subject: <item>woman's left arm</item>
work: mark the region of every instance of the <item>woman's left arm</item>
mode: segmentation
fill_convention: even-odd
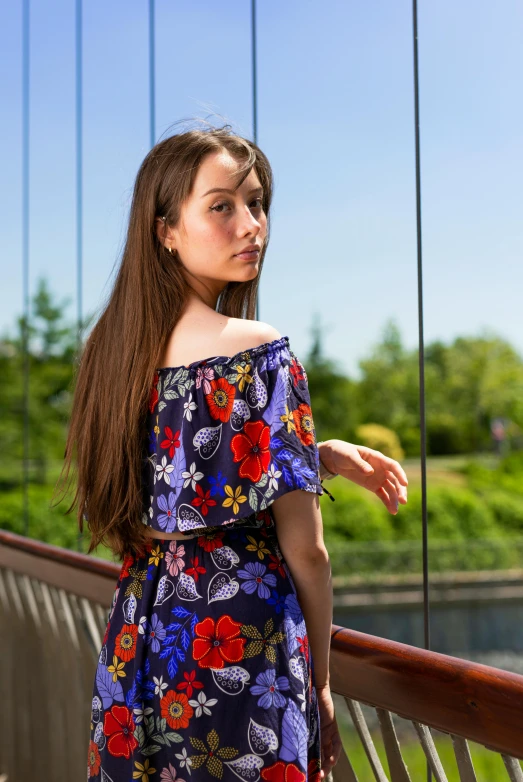
[[[382,501],[391,514],[395,515],[398,511],[399,503],[406,504],[408,480],[405,472],[398,462],[373,449],[363,446],[355,445],[339,439],[331,439],[317,443],[320,459],[323,464],[330,473],[338,474],[376,494]]]

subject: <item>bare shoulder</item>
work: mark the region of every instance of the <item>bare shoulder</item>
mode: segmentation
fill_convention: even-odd
[[[229,350],[231,355],[281,338],[281,335],[276,328],[265,322],[231,318],[229,323],[230,329],[230,333],[234,334],[233,343],[236,347]]]
[[[281,338],[280,332],[265,322],[228,317],[217,313],[205,313],[197,318],[184,318],[178,323],[167,342],[163,358],[158,366],[186,366],[200,360],[216,356],[232,356],[257,346]]]

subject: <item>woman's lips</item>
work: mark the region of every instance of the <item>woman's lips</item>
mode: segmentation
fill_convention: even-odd
[[[253,260],[258,258],[259,254],[259,250],[254,250],[256,251],[247,252],[243,252],[236,255],[236,257],[247,260]]]

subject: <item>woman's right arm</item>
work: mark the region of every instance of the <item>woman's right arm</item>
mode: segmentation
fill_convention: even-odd
[[[328,554],[323,539],[323,528],[319,497],[316,493],[299,489],[286,493],[274,501],[271,506],[275,521],[278,540],[281,551],[290,571],[295,584],[299,603],[304,616],[313,662],[316,687],[321,687],[329,682],[329,657],[333,608],[331,568]]]

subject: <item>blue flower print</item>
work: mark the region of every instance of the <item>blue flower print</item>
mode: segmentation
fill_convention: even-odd
[[[209,483],[211,487],[210,492],[211,496],[218,494],[222,496],[225,496],[224,488],[227,483],[227,479],[220,470],[217,477],[211,476],[208,477]]]
[[[176,524],[175,505],[175,496],[173,491],[169,492],[168,499],[162,494],[158,496],[157,504],[163,513],[158,514],[157,519],[160,528],[168,533],[174,532]]]
[[[163,624],[159,619],[157,614],[153,614],[150,622],[145,622],[144,633],[144,637],[145,643],[151,645],[152,651],[156,653],[160,651],[160,642],[166,639],[166,631]]]
[[[257,684],[251,686],[250,690],[253,695],[261,695],[256,704],[265,709],[269,709],[271,706],[280,707],[286,706],[286,698],[282,695],[280,691],[289,689],[289,679],[285,676],[276,677],[276,670],[271,668],[260,673],[256,678]]]
[[[258,596],[264,599],[269,598],[271,593],[269,587],[275,587],[277,582],[275,574],[266,573],[266,566],[258,562],[247,562],[244,569],[239,569],[237,572],[238,577],[246,580],[240,586],[246,593],[251,594],[257,590]]]
[[[276,613],[278,614],[284,609],[285,603],[285,597],[279,595],[276,589],[271,589],[271,597],[267,600],[268,604],[274,605]]]

